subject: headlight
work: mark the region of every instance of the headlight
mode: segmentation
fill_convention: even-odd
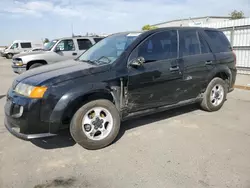
[[[13,64],[17,66],[22,66],[23,64],[23,62],[21,58],[17,58],[13,59]]]
[[[47,89],[47,87],[41,86],[32,86],[27,84],[21,83],[20,83],[15,87],[14,91],[19,94],[30,98],[42,98]]]

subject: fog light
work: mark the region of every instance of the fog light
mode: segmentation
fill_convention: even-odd
[[[23,107],[24,106],[17,106],[15,105],[13,109],[13,113],[12,117],[17,118],[21,117],[23,113],[24,110]],[[18,107],[19,107],[19,111],[18,108]]]

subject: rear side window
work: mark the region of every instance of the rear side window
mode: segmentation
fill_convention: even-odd
[[[211,42],[212,42],[215,49],[213,49],[213,51],[218,52],[229,52],[231,51],[231,47],[230,43],[227,38],[224,34],[224,33],[220,31],[206,30],[205,29],[205,33],[208,35],[211,40]]]
[[[31,43],[21,43],[21,48],[32,48]]]
[[[180,56],[183,57],[192,55],[196,55],[201,53],[200,45],[197,31],[193,30],[181,30],[179,31],[180,51]]]
[[[94,40],[96,43],[102,40],[104,38],[94,38]]]
[[[204,39],[200,33],[199,34],[198,33],[199,37],[201,52],[202,54],[211,53],[211,51],[206,40]]]
[[[91,41],[88,39],[77,39],[77,43],[78,43],[79,50],[85,50],[89,49],[92,45]]]

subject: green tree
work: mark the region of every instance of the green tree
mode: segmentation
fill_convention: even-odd
[[[234,10],[234,11],[229,14],[231,17],[231,19],[239,19],[244,18],[244,13],[241,11]]]
[[[44,43],[49,43],[49,39],[47,38],[45,38],[44,41]]]
[[[149,25],[148,23],[146,26],[145,24],[142,28],[142,30],[150,30],[158,28],[157,27]]]

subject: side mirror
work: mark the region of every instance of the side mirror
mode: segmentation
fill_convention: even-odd
[[[56,53],[61,51],[60,48],[56,47],[54,51],[56,52]]]
[[[142,66],[145,62],[145,59],[143,57],[139,57],[135,59],[130,62],[130,66],[134,67],[138,67]]]

